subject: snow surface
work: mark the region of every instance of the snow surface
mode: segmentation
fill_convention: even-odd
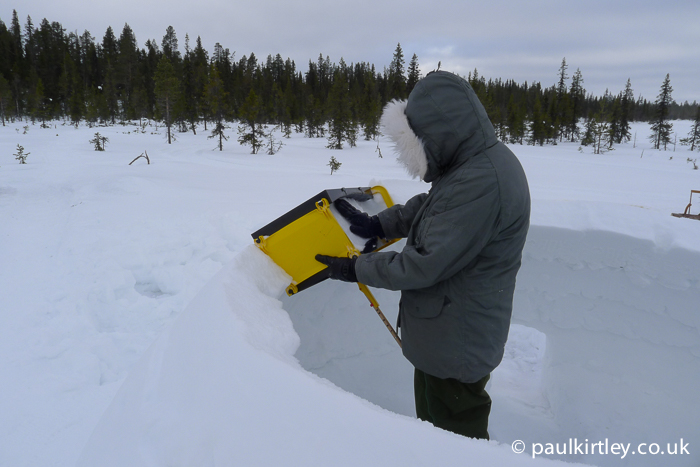
[[[0,133],[0,466],[191,465],[433,465],[441,463],[500,465],[551,465],[544,454],[532,460],[535,443],[597,442],[658,444],[661,451],[685,444],[688,454],[567,454],[547,457],[601,466],[636,465],[700,465],[700,384],[700,222],[669,216],[684,209],[691,189],[700,189],[700,173],[685,159],[698,157],[679,145],[675,152],[650,150],[647,125],[636,125],[637,140],[601,156],[571,143],[545,147],[513,146],[528,173],[533,199],[532,225],[516,290],[514,317],[503,363],[494,372],[488,389],[494,399],[489,442],[461,438],[414,419],[411,368],[356,285],[327,281],[290,298],[282,293],[290,279],[253,245],[249,234],[324,189],[383,184],[398,203],[429,187],[408,177],[396,162],[386,141],[380,141],[384,158],[377,158],[376,143],[360,141],[355,149],[325,150],[325,140],[293,136],[277,155],[251,155],[231,139],[220,153],[204,132],[180,134],[175,144],[167,146],[162,130],[149,126],[144,134],[134,125],[92,128],[55,124],[49,129],[25,123],[10,123]],[[390,291],[372,290],[390,321],[395,321],[398,295]],[[110,139],[105,152],[94,152],[88,142],[97,130]],[[18,143],[30,153],[25,166],[13,159]],[[331,176],[327,164],[332,154],[344,165]],[[680,137],[687,133],[689,122],[673,122]],[[522,439],[526,452],[518,455],[510,447]],[[141,159],[127,164],[146,149],[153,164]]]

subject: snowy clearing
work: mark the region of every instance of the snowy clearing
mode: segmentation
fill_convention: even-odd
[[[252,154],[231,140],[220,153],[206,134],[178,134],[178,142],[167,146],[161,130],[136,131],[137,125],[77,129],[58,123],[48,129],[16,122],[0,129],[0,389],[0,466],[75,465],[434,465],[441,462],[498,465],[552,465],[551,461],[531,458],[541,445],[543,457],[601,466],[642,465],[697,466],[700,462],[700,400],[700,222],[670,216],[685,209],[691,189],[700,189],[700,174],[687,159],[699,156],[678,145],[675,152],[650,150],[647,124],[636,124],[637,140],[600,156],[573,143],[542,147],[512,146],[527,171],[533,199],[532,226],[518,279],[513,322],[505,357],[488,386],[494,400],[490,426],[491,442],[469,440],[437,429],[413,418],[412,370],[356,285],[326,281],[291,298],[283,295],[289,278],[255,247],[249,234],[324,189],[383,184],[398,203],[429,187],[408,177],[395,161],[386,142],[380,141],[384,158],[377,157],[376,142],[360,141],[355,149],[325,150],[326,140],[293,136],[277,155]],[[398,293],[373,290],[390,322],[395,322]],[[96,152],[88,142],[97,131],[110,139],[105,152]],[[547,443],[569,449],[571,441],[581,449],[559,455],[544,454]],[[24,166],[14,156],[19,143],[30,153]],[[343,164],[331,177],[327,163],[333,155]],[[674,131],[684,137],[690,122],[674,122]],[[632,446],[626,454],[608,449],[614,443]],[[514,455],[511,444],[520,439],[526,452]],[[142,159],[129,163],[146,149],[152,164]]]

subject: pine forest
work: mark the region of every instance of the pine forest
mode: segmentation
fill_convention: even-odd
[[[136,121],[157,122],[167,127],[167,141],[172,142],[177,132],[209,132],[221,150],[235,122],[240,142],[252,146],[254,153],[268,143],[266,128],[275,127],[288,137],[293,132],[328,139],[328,148],[337,149],[354,145],[358,138],[373,139],[379,135],[379,119],[383,106],[392,99],[405,99],[426,70],[421,70],[415,53],[408,62],[399,43],[395,48],[390,66],[378,71],[372,63],[346,63],[341,57],[337,64],[321,53],[302,70],[293,61],[278,54],[260,61],[253,53],[239,57],[217,42],[211,55],[197,38],[193,45],[187,35],[184,39],[184,53],[180,53],[176,31],[168,26],[160,44],[150,39],[139,49],[134,31],[126,24],[118,36],[110,26],[99,41],[86,30],[82,35],[65,31],[61,24],[44,19],[36,27],[29,16],[22,27],[15,11],[8,27],[0,18],[0,120],[5,121],[29,120],[42,123],[59,120],[72,124],[105,125]],[[603,96],[593,96],[585,91],[583,73],[578,69],[572,72],[564,58],[558,71],[552,70],[553,84],[547,88],[539,82],[517,83],[511,80],[486,79],[475,69],[466,76],[481,100],[501,140],[508,143],[542,145],[568,141],[603,149],[630,140],[629,122],[649,121],[653,133],[647,136],[660,150],[670,144],[672,119],[694,120],[699,128],[700,114],[697,102],[677,104],[673,99],[669,75],[661,85],[659,95],[653,102],[634,95],[631,81],[620,83],[620,92],[608,92]],[[698,136],[689,135],[688,143],[697,147]]]

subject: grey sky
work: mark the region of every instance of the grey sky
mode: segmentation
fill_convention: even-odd
[[[199,35],[205,48],[212,54],[216,41],[235,54],[236,60],[253,52],[262,61],[270,54],[293,59],[299,71],[307,71],[309,60],[316,60],[321,53],[337,64],[341,57],[349,64],[361,61],[373,63],[379,71],[389,64],[397,43],[401,43],[407,63],[415,52],[424,75],[442,61],[442,68],[465,75],[476,68],[486,78],[514,79],[517,83],[538,81],[547,87],[555,83],[562,58],[566,57],[569,78],[580,68],[586,90],[600,96],[608,89],[615,94],[623,90],[629,77],[636,96],[654,101],[665,76],[669,72],[675,101],[700,101],[700,1],[694,0],[551,0],[431,1],[311,0],[289,1],[252,0],[197,0],[180,4],[158,0],[121,0],[117,2],[24,0],[14,6],[5,4],[0,10],[0,19],[9,25],[14,7],[23,27],[29,14],[36,27],[43,18],[60,22],[67,31],[89,31],[99,42],[110,25],[118,38],[126,22],[132,29],[141,48],[147,39],[155,39],[159,45],[167,27],[174,26],[182,52],[187,33],[193,46]]]

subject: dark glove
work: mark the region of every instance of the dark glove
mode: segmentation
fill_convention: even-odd
[[[344,199],[340,198],[333,203],[341,215],[351,223],[350,231],[363,238],[371,239],[377,237],[386,238],[380,222],[377,216],[371,216],[357,209]]]
[[[348,282],[357,282],[357,279],[355,271],[355,267],[356,257],[350,258],[328,256],[319,254],[315,256],[315,259],[321,263],[327,265],[327,269],[325,271],[330,279],[340,280]]]

